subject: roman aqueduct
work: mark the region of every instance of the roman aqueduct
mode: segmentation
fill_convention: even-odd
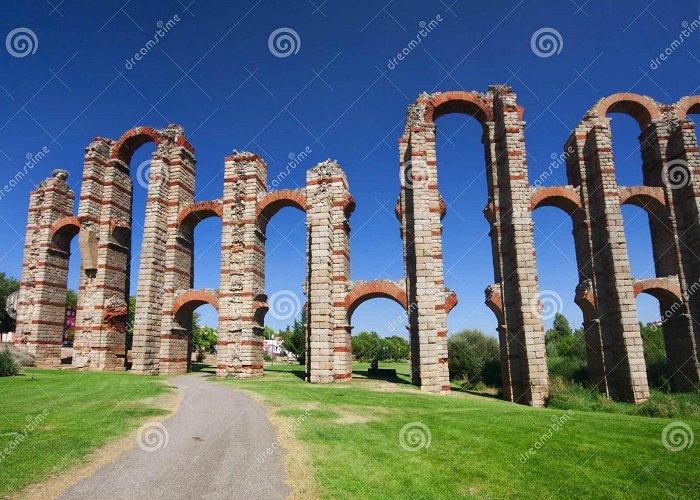
[[[446,209],[438,190],[435,120],[448,113],[468,114],[482,124],[489,198],[484,213],[490,225],[495,283],[486,289],[486,303],[498,319],[504,395],[509,401],[540,406],[548,394],[548,379],[533,237],[532,211],[544,206],[558,207],[572,218],[579,279],[574,299],[583,311],[590,381],[612,398],[638,403],[648,399],[649,393],[635,300],[639,293],[651,294],[660,301],[667,354],[672,367],[674,388],[684,391],[700,383],[700,295],[696,293],[700,279],[700,153],[693,123],[687,115],[700,112],[700,96],[686,97],[673,105],[661,105],[647,97],[625,93],[603,98],[587,112],[564,146],[569,186],[531,187],[528,178],[522,109],[508,86],[491,86],[486,94],[460,91],[422,95],[408,107],[405,130],[399,141],[401,189],[396,211],[402,229],[406,282],[350,281],[349,218],[355,206],[345,175],[337,163],[328,160],[307,171],[306,188],[268,192],[266,163],[253,153],[237,152],[226,158],[223,199],[195,202],[195,155],[181,128],[173,125],[161,130],[138,126],[116,141],[97,137],[87,147],[77,216],[73,213],[74,195],[66,182],[67,172],[58,169],[31,194],[19,302],[16,343],[34,355],[38,366],[59,365],[71,240],[78,236],[81,262],[73,367],[94,370],[125,370],[125,344],[131,251],[132,154],[145,143],[154,142],[138,283],[132,357],[134,373],[173,374],[189,370],[188,331],[194,309],[207,302],[219,311],[217,376],[250,378],[263,376],[263,324],[268,307],[265,289],[265,234],[268,221],[283,207],[294,207],[307,213],[307,379],[314,384],[347,381],[352,375],[350,316],[359,304],[376,296],[396,300],[408,314],[413,382],[429,392],[449,392],[446,316],[458,299],[443,283],[441,221]],[[638,122],[644,186],[617,186],[611,143],[610,113],[626,113]],[[193,238],[195,225],[210,216],[222,219],[221,277],[219,290],[193,290]],[[630,272],[621,212],[622,204],[638,205],[648,213],[657,278],[636,281]]]

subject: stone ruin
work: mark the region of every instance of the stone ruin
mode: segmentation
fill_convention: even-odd
[[[305,189],[268,191],[266,162],[253,153],[237,152],[226,158],[223,199],[195,202],[195,155],[181,128],[173,125],[161,130],[138,126],[116,141],[97,137],[87,147],[77,216],[73,213],[74,195],[66,182],[67,172],[58,169],[31,194],[15,341],[42,366],[59,365],[71,240],[77,236],[82,260],[72,367],[94,370],[125,370],[127,355],[125,345],[131,251],[132,154],[145,143],[154,142],[138,283],[131,371],[142,374],[177,374],[190,370],[188,333],[194,309],[207,302],[219,311],[217,377],[255,378],[263,375],[263,325],[268,306],[264,285],[265,234],[268,221],[283,207],[293,206],[306,213],[307,237],[307,381],[314,383],[342,382],[352,378],[351,317],[358,304],[378,296],[393,299],[405,309],[408,318],[413,383],[430,392],[450,392],[446,316],[458,301],[454,293],[444,287],[441,233],[446,207],[438,191],[435,120],[448,113],[467,114],[482,123],[489,199],[483,213],[489,221],[495,279],[486,290],[486,303],[498,318],[504,399],[541,407],[548,393],[548,378],[533,236],[532,212],[542,206],[559,207],[572,218],[579,280],[574,299],[583,312],[590,381],[611,398],[638,403],[648,400],[649,390],[635,299],[640,292],[659,299],[667,353],[676,390],[687,390],[700,383],[699,345],[700,339],[700,155],[694,124],[686,115],[700,112],[700,96],[685,97],[673,105],[660,105],[650,98],[628,93],[612,95],[595,103],[572,133],[561,158],[566,167],[569,186],[532,187],[528,180],[522,108],[508,86],[491,86],[486,94],[460,91],[422,95],[408,107],[405,130],[399,141],[400,194],[396,209],[403,241],[406,278],[402,281],[350,281],[349,219],[355,205],[344,173],[335,161],[325,161],[307,172]],[[608,113],[626,113],[639,123],[644,186],[617,186]],[[196,224],[210,216],[222,219],[221,278],[219,290],[193,290],[193,235]],[[622,204],[638,205],[648,213],[657,278],[637,280],[631,275],[621,213]]]

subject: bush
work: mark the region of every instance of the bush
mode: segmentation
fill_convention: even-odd
[[[267,362],[271,362],[273,361],[273,357],[270,355],[266,353],[264,353],[263,356],[264,361]]]
[[[20,364],[7,347],[3,349],[0,352],[0,376],[15,376],[19,374],[20,368]]]
[[[589,377],[587,366],[587,362],[585,356],[581,358],[566,356],[553,356],[547,358],[548,369],[551,378],[559,378],[565,381],[583,384],[587,384]]]
[[[470,385],[480,382],[490,385],[500,385],[500,358],[498,341],[494,338],[486,336],[483,332],[476,330],[465,330],[448,337],[448,363],[451,380],[460,380]]]

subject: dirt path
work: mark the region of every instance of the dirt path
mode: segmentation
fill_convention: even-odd
[[[63,499],[140,498],[200,498],[215,499],[222,498],[271,499],[286,498],[291,492],[286,484],[281,447],[275,445],[278,436],[267,417],[265,409],[251,397],[219,384],[207,382],[203,374],[191,374],[174,378],[169,382],[182,390],[182,398],[177,412],[163,422],[146,423],[137,434],[134,444],[112,462],[98,469],[93,475],[80,481],[59,497]]]

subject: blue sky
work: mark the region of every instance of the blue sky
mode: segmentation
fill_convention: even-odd
[[[257,152],[267,161],[270,180],[285,168],[289,155],[311,150],[307,160],[280,184],[281,189],[304,185],[305,170],[328,158],[337,159],[346,173],[358,207],[351,219],[352,279],[403,278],[403,262],[399,227],[393,211],[399,190],[397,140],[401,134],[406,106],[423,90],[486,90],[489,84],[510,83],[524,107],[531,182],[547,170],[552,157],[560,154],[571,130],[599,98],[623,90],[649,95],[665,104],[697,92],[700,51],[697,32],[655,70],[650,63],[678,37],[685,21],[691,22],[700,15],[697,1],[612,2],[595,0],[468,2],[464,0],[382,2],[303,0],[288,2],[266,0],[222,1],[98,2],[70,0],[3,1],[0,7],[0,33],[3,39],[16,28],[29,28],[37,38],[36,52],[16,58],[0,45],[0,186],[22,169],[26,155],[48,147],[49,152],[21,183],[0,198],[0,271],[19,277],[29,192],[55,168],[68,169],[77,194],[85,146],[96,136],[116,138],[135,125],[182,124],[197,153],[197,200],[215,199],[222,196],[223,158],[235,148]],[[487,200],[480,126],[470,118],[451,114],[438,121],[439,187],[449,207],[444,230],[445,284],[456,290],[460,302],[448,319],[450,331],[475,327],[494,335],[497,321],[483,303],[483,289],[494,281],[486,223],[481,212]],[[562,296],[563,312],[577,325],[582,317],[572,298],[577,279],[570,220],[555,208],[544,208],[535,213],[535,239],[541,288]],[[304,216],[290,208],[282,210],[268,226],[267,294],[289,289],[300,295],[304,272]],[[614,115],[613,132],[618,182],[622,185],[641,184],[641,162],[637,146],[638,126],[630,117]],[[637,278],[654,276],[647,217],[636,207],[623,207],[632,271]],[[218,287],[220,221],[208,219],[196,231],[196,287]],[[353,317],[354,329],[404,334],[399,305],[378,298],[361,305]],[[298,52],[277,58],[267,45],[270,34],[281,27],[298,33]],[[530,46],[533,34],[544,27],[561,35],[560,52],[539,58]],[[127,63],[155,34],[157,23],[179,18],[163,39],[139,61]],[[439,20],[429,35],[399,64],[389,64],[430,20]],[[146,190],[136,188],[134,248],[139,250]],[[659,318],[658,303],[642,296],[637,303],[642,322]],[[135,154],[132,169],[148,159],[153,149],[149,144]],[[563,167],[546,180],[548,185],[567,184]],[[78,248],[71,260],[70,285],[77,287]],[[215,323],[215,313],[203,308],[206,323]],[[281,327],[286,323],[268,316],[270,326]]]

